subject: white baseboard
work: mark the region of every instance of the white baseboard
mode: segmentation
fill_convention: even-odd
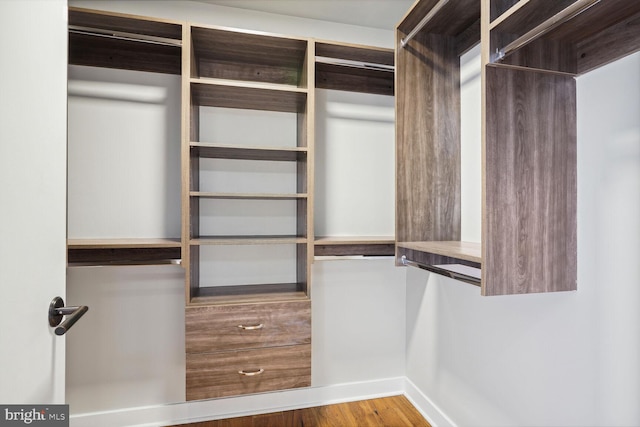
[[[305,388],[244,396],[154,406],[131,408],[121,410],[79,414],[71,415],[70,420],[70,427],[115,427],[122,426],[155,427],[266,413],[290,410],[294,409],[404,394],[407,381],[405,377],[398,377],[371,381]]]
[[[415,385],[412,381],[405,377],[405,381],[404,394],[413,405],[427,420],[431,425],[433,427],[456,427],[456,425],[434,402],[419,389]]]

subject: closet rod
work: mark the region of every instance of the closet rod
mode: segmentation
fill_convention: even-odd
[[[373,70],[391,72],[395,72],[395,67],[392,65],[372,63],[368,63],[364,62],[326,57],[316,56],[316,63],[321,63],[333,65],[344,66]]]
[[[407,36],[401,39],[401,47],[404,48],[412,38],[414,38],[417,33],[438,13],[450,0],[440,0],[427,14],[413,29]]]
[[[461,273],[453,271],[443,268],[439,266],[420,263],[415,261],[408,260],[404,254],[401,258],[402,265],[407,266],[412,266],[457,280],[461,281],[477,286],[481,286],[481,281],[479,278]]]
[[[70,25],[68,28],[70,33],[81,34],[101,37],[146,43],[167,46],[178,47],[182,45],[182,41],[174,39],[132,33],[115,31],[81,26]]]
[[[559,26],[584,12],[602,0],[578,0],[570,6],[565,9],[561,12],[548,19],[501,49],[497,52],[496,61],[500,61],[517,50],[523,47]]]

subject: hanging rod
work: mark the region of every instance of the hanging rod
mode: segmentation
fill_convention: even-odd
[[[414,38],[417,33],[444,7],[450,0],[440,0],[427,14],[413,29],[407,36],[401,39],[401,47],[404,48],[409,41]]]
[[[124,32],[79,26],[71,25],[68,27],[70,33],[80,34],[101,37],[146,43],[167,46],[178,47],[182,45],[182,41],[174,39]]]
[[[357,68],[390,72],[394,72],[396,68],[392,65],[371,63],[342,59],[338,59],[334,58],[317,56],[315,62],[320,63]]]
[[[443,268],[442,266],[419,263],[419,262],[408,260],[405,255],[402,255],[401,260],[402,265],[407,266],[412,266],[457,280],[461,281],[477,286],[481,286],[481,279],[477,278],[477,277]]]
[[[496,61],[500,61],[517,50],[523,47],[547,33],[564,23],[579,15],[601,1],[602,0],[579,0],[561,12],[548,19],[512,42],[503,48],[497,51]]]

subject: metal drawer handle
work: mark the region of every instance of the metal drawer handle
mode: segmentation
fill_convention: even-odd
[[[260,368],[259,370],[255,371],[249,371],[241,370],[237,372],[241,375],[248,376],[254,376],[262,374],[264,371],[264,369]]]
[[[263,328],[264,326],[265,325],[261,323],[257,325],[238,325],[238,328],[245,330],[258,330]]]

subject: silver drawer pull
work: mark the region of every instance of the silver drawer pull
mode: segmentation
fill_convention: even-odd
[[[264,371],[264,369],[260,368],[259,370],[255,371],[248,371],[242,370],[238,371],[239,374],[245,376],[254,376],[262,374]]]
[[[265,325],[261,323],[257,325],[238,325],[238,328],[245,330],[258,330],[263,328],[264,326]]]

